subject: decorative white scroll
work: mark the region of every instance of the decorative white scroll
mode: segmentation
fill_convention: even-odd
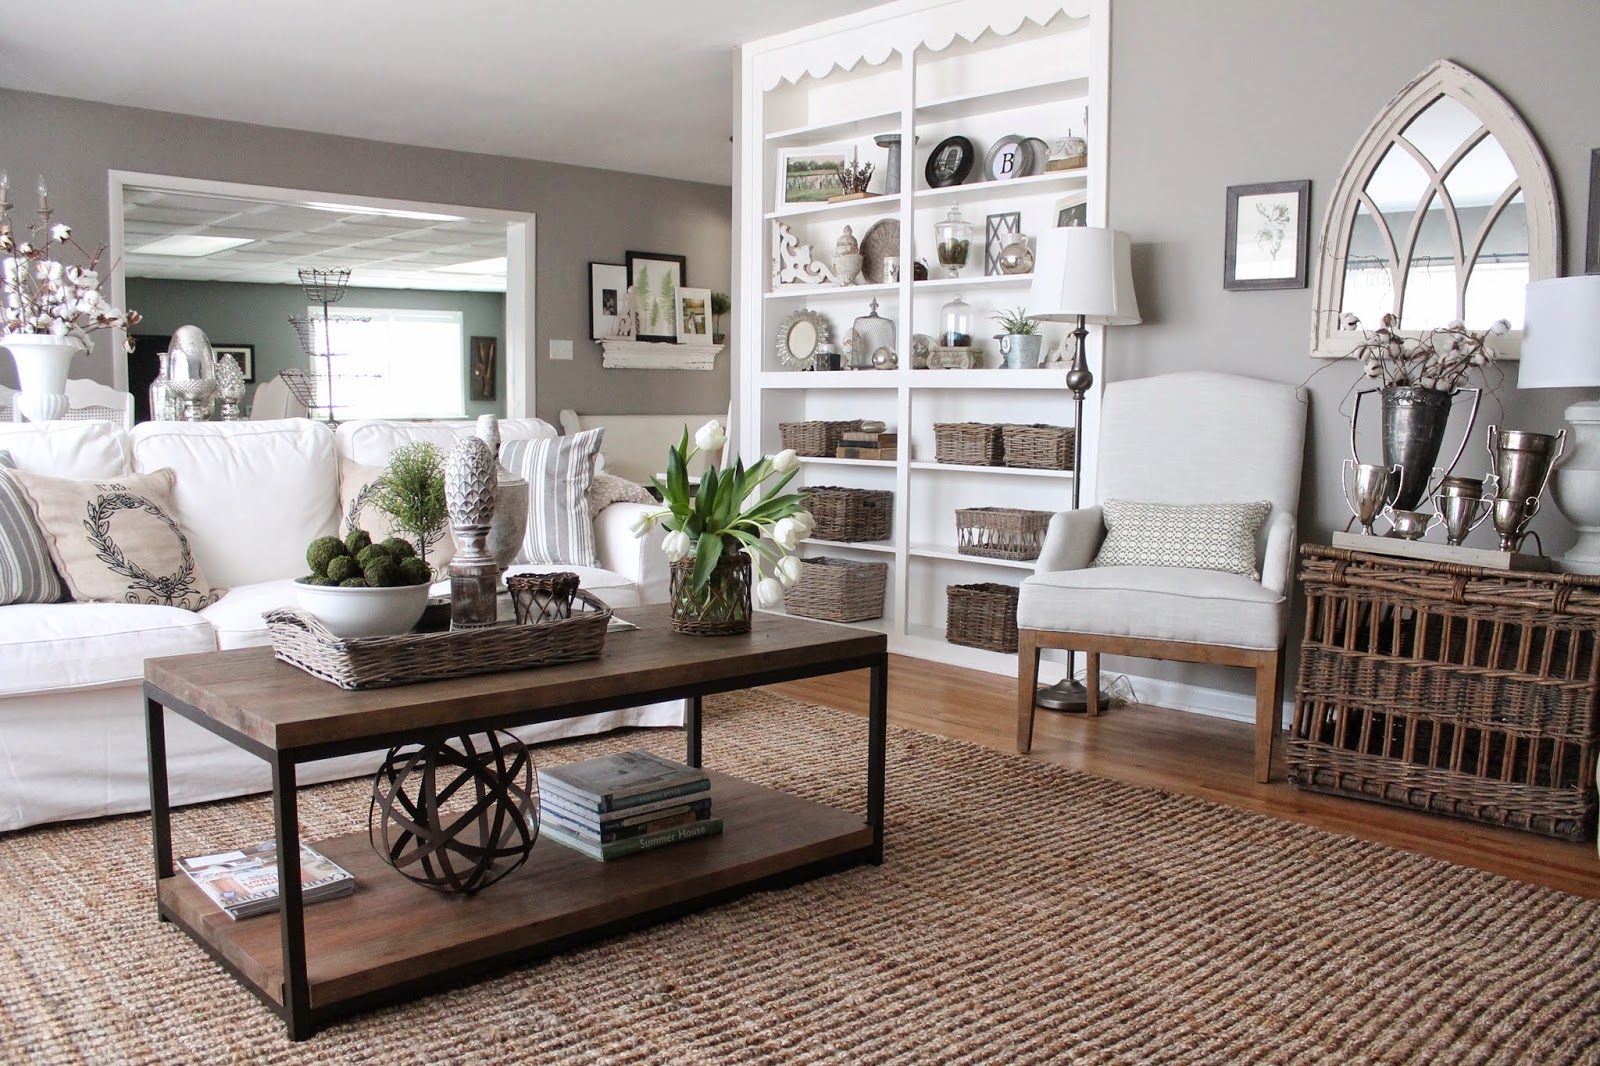
[[[783,222],[774,220],[773,224],[772,243],[772,285],[774,289],[782,285],[799,283],[812,285],[825,284],[838,284],[838,278],[823,262],[813,260],[811,245],[800,245],[798,235]]]

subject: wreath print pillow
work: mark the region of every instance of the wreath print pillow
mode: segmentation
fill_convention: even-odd
[[[187,537],[177,522],[173,491],[175,475],[169,468],[105,480],[78,481],[16,471],[11,474],[27,497],[48,544],[53,563],[64,580],[73,601],[163,605],[198,611],[216,601],[224,590],[212,590],[194,557]]]

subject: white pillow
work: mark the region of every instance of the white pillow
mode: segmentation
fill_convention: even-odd
[[[604,430],[596,429],[569,436],[502,442],[501,463],[527,480],[529,487],[529,518],[520,561],[541,565],[598,566],[594,529],[589,510],[589,493]]]
[[[1113,499],[1102,503],[1106,536],[1091,566],[1156,566],[1214,570],[1260,578],[1256,555],[1256,534],[1272,507],[1269,501],[1190,505],[1133,502]]]

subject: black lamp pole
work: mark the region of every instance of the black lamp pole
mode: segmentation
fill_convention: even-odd
[[[1086,315],[1079,314],[1073,335],[1075,346],[1073,361],[1066,375],[1066,384],[1073,396],[1074,407],[1071,498],[1073,511],[1079,509],[1081,496],[1080,476],[1082,441],[1082,414],[1085,395],[1092,388],[1094,377],[1087,364],[1085,353],[1087,336]],[[1081,714],[1087,710],[1087,689],[1075,678],[1075,653],[1069,649],[1067,655],[1066,676],[1056,684],[1037,689],[1034,706],[1049,710]]]

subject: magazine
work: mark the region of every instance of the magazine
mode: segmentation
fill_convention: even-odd
[[[189,877],[232,919],[249,917],[278,909],[278,873],[275,841],[268,840],[237,850],[178,859],[178,867]],[[308,845],[301,844],[301,877],[303,901],[307,904],[352,893],[356,887],[353,876]]]

